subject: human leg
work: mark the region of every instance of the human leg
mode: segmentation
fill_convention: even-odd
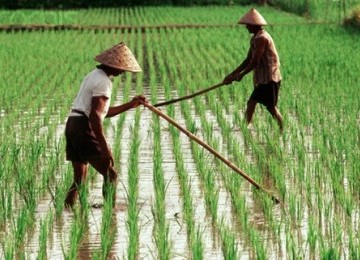
[[[105,159],[99,158],[100,159],[91,160],[90,163],[102,176],[103,174],[104,181],[102,191],[104,199],[107,199],[112,194],[113,203],[115,203],[116,195],[117,174],[113,167],[111,166],[109,161]]]
[[[251,99],[249,99],[247,103],[247,106],[245,114],[246,120],[248,124],[250,124],[252,120],[253,115],[256,107],[257,102]]]
[[[79,187],[86,179],[88,165],[85,163],[72,161],[73,168],[74,172],[74,180],[72,185],[69,189],[67,195],[65,199],[65,206],[69,207],[73,207],[78,196],[78,189]]]
[[[279,126],[281,132],[283,129],[283,121],[282,116],[277,107],[275,106],[271,106],[273,107],[267,107],[267,109],[273,117],[277,122]]]

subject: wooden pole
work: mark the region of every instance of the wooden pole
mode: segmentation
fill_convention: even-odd
[[[215,150],[210,146],[201,140],[196,136],[186,129],[180,125],[170,117],[168,116],[152,105],[142,100],[142,104],[153,112],[157,114],[159,116],[163,118],[180,130],[181,132],[185,133],[188,137],[202,146],[222,161],[228,166],[240,175],[258,189],[263,191],[270,195],[273,201],[280,204],[280,200],[273,195],[265,189],[240,169],[228,160],[221,155]]]
[[[199,95],[207,92],[222,86],[224,85],[226,85],[222,82],[208,88],[194,93],[190,95],[181,97],[176,99],[174,99],[164,102],[158,103],[152,106],[157,107],[162,106],[174,103],[180,101],[192,98]]]

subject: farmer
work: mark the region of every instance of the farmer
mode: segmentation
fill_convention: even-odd
[[[127,71],[132,72],[140,72],[141,68],[129,48],[124,43],[120,43],[94,57],[100,64],[84,78],[81,84],[80,89],[74,102],[66,124],[65,134],[66,138],[66,159],[72,162],[74,174],[74,180],[72,185],[68,191],[65,201],[65,206],[72,207],[75,203],[78,193],[79,185],[83,184],[86,178],[89,164],[99,172],[104,177],[103,190],[103,197],[107,198],[107,191],[109,187],[116,188],[117,174],[114,169],[114,158],[108,145],[105,138],[102,124],[104,117],[113,117],[132,108],[136,108],[140,105],[140,101],[145,101],[145,97],[141,96],[135,96],[130,102],[117,106],[110,107],[110,101],[112,89],[112,78],[117,76]],[[114,203],[116,196],[114,192]]]
[[[282,76],[281,78],[279,57],[272,37],[265,30],[263,26],[267,24],[265,20],[257,10],[252,9],[240,19],[239,24],[244,24],[249,32],[253,35],[250,42],[250,47],[246,58],[236,69],[224,78],[223,83],[226,84],[230,84],[234,81],[240,81],[247,74],[252,71],[254,71],[253,77],[254,89],[248,101],[245,116],[248,124],[250,125],[257,103],[263,104],[266,108],[276,120],[281,131],[283,128],[283,123],[282,116],[277,107],[278,97]]]

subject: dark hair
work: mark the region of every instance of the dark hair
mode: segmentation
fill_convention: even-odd
[[[99,69],[109,70],[107,69],[114,69],[114,68],[104,64],[100,64],[95,66]]]
[[[111,75],[116,76],[123,73],[124,72],[126,71],[123,70],[118,68],[112,67],[104,64],[103,64],[96,65],[97,68],[103,70],[107,75]]]

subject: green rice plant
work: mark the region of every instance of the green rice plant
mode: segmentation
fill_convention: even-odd
[[[358,238],[355,237],[351,234],[349,237],[349,255],[351,258],[352,259],[358,259],[360,256],[360,251],[359,242]]]
[[[74,213],[74,221],[71,226],[69,238],[69,245],[68,245],[65,250],[64,245],[62,245],[63,255],[65,259],[75,259],[77,256],[78,249],[82,239],[85,233],[87,232],[88,228],[88,213],[85,211],[80,210],[79,208],[75,208]]]
[[[258,181],[267,185],[280,194],[284,203],[273,208],[267,199],[253,194],[247,183],[197,148],[192,148],[192,157],[205,164],[198,167],[198,175],[202,174],[201,186],[207,194],[206,210],[210,213],[205,220],[219,218],[215,209],[221,210],[217,197],[218,185],[230,197],[233,210],[228,217],[237,222],[236,227],[222,227],[217,220],[214,224],[215,235],[229,229],[234,240],[244,244],[252,256],[283,258],[342,257],[359,258],[357,229],[359,206],[359,144],[357,87],[359,83],[359,55],[358,34],[339,25],[306,25],[307,20],[267,7],[258,7],[269,23],[275,24],[266,27],[276,42],[281,59],[283,77],[279,105],[286,124],[284,133],[279,136],[271,118],[263,108],[257,106],[253,125],[248,130],[243,114],[247,99],[252,91],[252,76],[245,77],[243,81],[215,90],[197,98],[164,108],[173,118],[180,114],[187,128],[221,151]],[[127,74],[114,82],[114,87],[121,85],[121,90],[113,92],[113,102],[126,102],[135,93],[152,94],[151,103],[192,93],[218,82],[237,65],[246,53],[250,38],[245,29],[233,26],[219,28],[148,29],[143,33],[133,31],[109,30],[0,32],[2,47],[0,51],[2,70],[0,117],[0,226],[9,232],[6,239],[1,236],[2,249],[0,258],[28,258],[29,252],[23,250],[28,236],[34,232],[34,226],[40,226],[45,238],[46,220],[38,217],[51,196],[54,203],[56,216],[63,214],[63,201],[72,178],[71,165],[64,161],[64,148],[63,126],[83,75],[93,68],[92,57],[108,46],[121,39],[130,45],[141,62],[144,71],[140,77]],[[128,24],[133,25],[182,23],[235,24],[239,14],[246,11],[247,7],[203,8],[140,7],[135,10],[128,8],[118,8],[65,11],[60,14],[76,14],[76,21],[83,24]],[[175,175],[181,184],[179,199],[183,202],[188,247],[195,258],[205,258],[208,253],[195,216],[195,202],[179,131],[170,127],[171,142],[177,169]],[[159,186],[153,208],[156,213],[153,235],[159,255],[171,256],[171,233],[166,217],[168,213],[163,201],[167,191],[161,176],[162,171],[161,152],[154,152],[154,183]],[[310,14],[317,19],[340,21],[339,9],[344,1],[324,3],[308,1],[309,6],[316,5]],[[136,129],[126,129],[122,127],[128,118],[124,112],[115,125],[106,120],[107,128],[114,127],[114,155],[119,159],[123,148],[120,144],[122,132]],[[154,144],[159,141],[154,138],[169,129],[158,129],[153,117]],[[2,9],[0,19],[5,23],[12,14]],[[103,248],[110,248],[111,235],[104,235]],[[128,160],[134,160],[129,168],[138,167],[132,153]],[[132,229],[139,235],[138,217]],[[142,209],[133,206],[133,216]],[[151,90],[140,88],[150,82]],[[265,223],[259,226],[255,215]],[[220,172],[214,179],[210,171]],[[63,256],[71,256],[67,247]],[[50,226],[46,236],[51,239]],[[268,243],[274,245],[263,251]],[[346,2],[346,10],[351,6],[350,2]],[[97,258],[103,257],[101,248]],[[290,4],[296,5],[304,3],[298,1]],[[158,143],[153,149],[161,150]],[[98,253],[97,248],[89,250]]]
[[[129,179],[129,194],[131,194],[128,199],[129,203],[129,207],[127,225],[129,232],[129,242],[128,257],[131,259],[135,259],[137,255],[138,242],[139,228],[137,223],[139,214],[139,209],[137,209],[136,204],[138,194],[137,187],[137,177],[133,175],[135,175],[134,170],[130,170],[129,173],[130,174]],[[134,166],[138,165],[135,163],[133,163]]]
[[[309,225],[307,233],[307,243],[309,244],[310,250],[313,253],[315,253],[316,248],[319,241],[319,234],[316,226],[316,223],[314,223],[314,218],[311,216],[310,216],[308,224]]]
[[[193,201],[192,196],[190,192],[190,185],[191,185],[185,165],[181,150],[180,137],[179,139],[180,133],[174,126],[170,125],[169,129],[172,139],[174,155],[175,157],[176,169],[180,184],[180,187],[183,195],[183,199],[184,219],[187,227],[188,241],[189,246],[192,250],[190,253],[193,258],[199,259],[203,258],[203,250],[201,250],[203,243],[200,236],[196,234],[196,228],[194,220],[194,216]],[[175,112],[173,106],[167,106],[167,113],[170,117],[174,117]],[[169,85],[168,80],[163,74],[161,80],[164,86]],[[161,67],[165,64],[163,59],[159,59],[158,61]],[[165,95],[168,99],[170,96],[169,89],[165,91]],[[176,69],[174,66],[170,69]]]
[[[157,248],[158,255],[160,259],[170,259],[171,253],[172,244],[169,237],[169,224],[166,220],[165,203],[166,189],[164,177],[164,170],[162,166],[162,158],[160,137],[161,133],[160,125],[160,121],[158,116],[154,114],[153,119],[152,128],[154,132],[154,144],[153,151],[154,149],[153,161],[154,183],[156,197],[155,204],[155,209],[153,209],[153,213],[155,220],[155,226],[156,230],[154,233],[154,237]],[[151,99],[152,103],[156,103],[156,77],[154,67],[150,67],[150,75]],[[147,44],[148,63],[151,64],[153,63],[153,52],[151,46],[151,44]],[[146,40],[148,43],[149,39],[147,36]]]
[[[56,181],[54,185],[54,191],[52,191],[51,186],[50,179],[48,182],[47,187],[50,194],[52,198],[52,200],[55,210],[56,216],[60,216],[63,211],[64,207],[64,203],[68,190],[73,181],[73,171],[72,166],[68,165],[69,166],[62,170],[65,171],[62,178],[63,178],[63,182],[60,182]],[[86,206],[86,202],[84,202],[85,204]]]
[[[1,223],[5,223],[6,220],[10,218],[13,210],[12,208],[13,206],[13,201],[12,203],[13,197],[12,192],[6,192],[8,191],[4,188],[2,188],[0,192],[1,200],[0,198],[1,212]]]
[[[108,186],[107,197],[104,204],[102,221],[101,226],[101,255],[100,259],[106,259],[108,256],[111,249],[117,233],[115,221],[115,217],[116,218],[113,214],[114,199],[115,187],[113,186]]]
[[[239,259],[240,257],[234,235],[226,226],[222,226],[225,224],[221,223],[221,234],[223,246],[222,248],[223,252],[223,255],[225,259]]]
[[[3,241],[1,241],[3,255],[4,259],[9,260],[16,258],[16,247],[13,239],[7,239]]]
[[[138,228],[139,209],[137,208],[138,190],[138,168],[139,148],[140,144],[139,131],[139,126],[140,114],[138,109],[135,118],[135,126],[133,132],[132,140],[133,140],[130,150],[129,163],[129,182],[128,199],[129,207],[127,223],[127,227],[129,231],[129,238],[128,259],[135,259],[137,256],[138,246],[139,226]]]
[[[254,253],[254,257],[257,259],[267,259],[266,254],[266,250],[263,244],[259,240],[259,235],[256,230],[251,228],[249,233],[250,237],[250,243],[252,244]]]
[[[286,240],[287,254],[291,259],[300,259],[302,258],[302,254],[299,252],[301,252],[297,245],[299,244],[297,240],[296,242],[296,237],[294,237],[294,234],[292,230],[287,230],[287,232],[285,232],[286,236]],[[288,228],[287,226],[286,228]]]
[[[79,199],[81,207],[83,213],[87,215],[89,212],[90,204],[89,206],[88,198],[89,190],[88,186],[89,180],[88,178],[85,182],[85,183],[80,184],[77,188],[78,188]]]
[[[47,259],[47,246],[48,234],[50,226],[50,221],[52,221],[52,219],[50,215],[46,215],[45,219],[40,220],[40,224],[39,241],[39,249],[37,257],[37,259]]]
[[[337,249],[333,248],[331,248],[325,251],[326,252],[321,252],[321,259],[341,259],[339,253],[338,255]]]
[[[194,242],[192,244],[192,249],[191,247],[192,253],[192,259],[203,259],[204,257],[204,246],[202,242],[202,233],[199,226],[198,228],[197,226],[196,230]]]
[[[16,218],[12,219],[12,227],[14,239],[14,245],[16,249],[18,249],[22,247],[24,242],[25,242],[25,238],[28,225],[33,222],[32,218],[31,218],[29,210],[25,208],[21,210],[20,211],[16,217]]]

